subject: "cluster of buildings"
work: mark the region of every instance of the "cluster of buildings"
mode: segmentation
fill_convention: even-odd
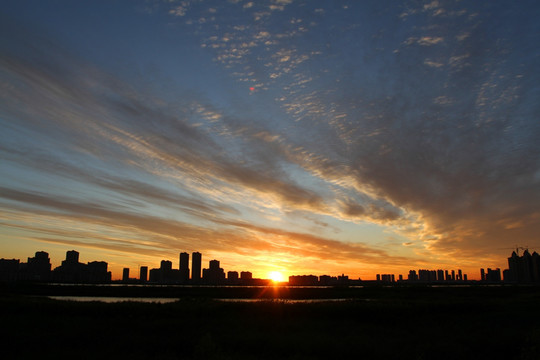
[[[111,283],[111,273],[108,269],[108,264],[103,261],[96,261],[85,263],[79,262],[79,253],[74,250],[66,252],[66,259],[62,261],[61,265],[51,270],[51,264],[48,253],[43,251],[36,252],[34,257],[29,257],[26,263],[16,259],[0,259],[0,282],[30,281],[36,282],[83,283]],[[162,260],[159,268],[150,269],[146,266],[141,266],[135,278],[130,277],[130,268],[124,268],[121,282],[126,283],[183,284],[232,285],[267,285],[270,280],[260,279],[254,279],[250,271],[229,271],[225,273],[218,260],[210,260],[208,268],[202,268],[202,254],[194,251],[191,256],[191,269],[190,265],[190,254],[182,251],[179,255],[178,268],[173,268],[172,262],[168,260]],[[533,283],[540,284],[540,256],[536,251],[531,255],[527,249],[520,257],[516,249],[508,259],[508,268],[501,273],[501,269],[480,269],[480,281],[491,283],[513,283],[526,284]],[[467,282],[469,277],[460,270],[421,270],[410,270],[406,279],[400,274],[396,280],[395,274],[377,274],[376,283],[446,283]],[[288,284],[294,286],[334,286],[353,285],[362,283],[361,279],[353,280],[343,274],[337,277],[326,275],[298,275],[290,276]]]
[[[527,248],[521,256],[518,253],[519,249],[516,249],[508,259],[508,269],[503,270],[501,275],[501,271],[499,268],[493,269],[488,268],[487,271],[481,268],[481,280],[487,282],[495,283],[500,282],[525,284],[536,283],[540,283],[540,255],[535,251],[531,255]]]
[[[101,261],[95,261],[87,263],[83,263],[79,262],[79,252],[72,250],[66,252],[66,259],[62,261],[61,265],[52,270],[48,252],[41,251],[36,252],[34,257],[29,257],[27,262],[25,263],[17,259],[0,259],[0,281],[5,282],[23,281],[46,282],[77,283],[107,283],[111,281],[111,273],[108,269],[108,263]]]
[[[162,260],[159,268],[150,269],[146,266],[140,266],[139,271],[138,278],[130,278],[130,268],[123,268],[122,282],[127,283],[146,283],[169,284],[200,284],[223,285],[228,284],[233,285],[252,284],[259,283],[261,279],[253,279],[251,272],[244,271],[239,274],[236,270],[225,273],[224,269],[220,267],[220,262],[217,260],[210,260],[208,268],[202,269],[202,254],[198,252],[192,252],[191,270],[189,266],[189,253],[183,251],[179,256],[179,265],[178,269],[174,269],[171,261],[167,260]]]
[[[410,282],[433,283],[447,282],[466,281],[468,280],[467,274],[463,274],[461,270],[456,271],[454,270],[435,270],[419,269],[418,271],[414,270],[409,270],[406,280],[402,274],[396,278],[394,274],[376,274],[376,282],[389,283],[401,282],[405,281]]]
[[[503,271],[503,277],[506,282],[527,283],[540,283],[540,256],[536,251],[531,255],[526,248],[522,256],[518,256],[517,250],[513,251],[512,255],[508,259],[508,264],[509,268]]]
[[[325,275],[318,276],[312,275],[299,275],[289,276],[288,284],[292,286],[330,286],[351,285],[356,282],[360,282],[362,280],[350,280],[348,276],[343,274],[337,277],[333,276]]]
[[[468,281],[467,274],[463,274],[461,270],[422,270],[410,270],[406,280],[401,274],[397,277],[393,274],[377,274],[375,282],[384,284],[401,283],[405,282],[410,283],[420,283],[463,282]],[[334,277],[326,275],[319,276],[311,275],[296,275],[289,277],[289,285],[298,286],[329,286],[352,285],[356,285],[369,283],[374,281],[366,281],[350,279],[345,275]]]
[[[508,259],[508,268],[501,272],[500,268],[493,269],[489,268],[485,269],[480,269],[480,282],[491,283],[499,283],[540,284],[540,256],[536,251],[531,254],[526,248],[522,256],[518,256],[518,250],[514,251]],[[388,283],[392,283],[405,281],[410,282],[435,283],[462,282],[467,282],[468,278],[467,274],[463,274],[462,270],[452,271],[444,270],[410,270],[406,280],[401,274],[397,280],[394,274],[377,274],[376,282]]]
[[[66,252],[66,259],[62,261],[61,265],[51,270],[51,264],[48,253],[43,251],[36,252],[34,257],[29,257],[26,263],[22,262],[18,259],[0,259],[0,282],[14,282],[18,281],[72,283],[93,283],[98,284],[111,282],[111,273],[108,269],[108,263],[103,261],[95,261],[84,264],[79,261],[79,253],[73,249]],[[179,255],[179,268],[173,268],[172,261],[162,260],[159,268],[150,269],[146,266],[140,266],[137,278],[130,278],[130,268],[123,268],[122,283],[187,284],[236,285],[265,285],[268,280],[254,279],[251,272],[247,271],[238,272],[233,270],[225,273],[218,260],[210,260],[208,268],[202,268],[202,255],[198,252],[192,253],[191,270],[189,266],[189,254],[184,252]]]

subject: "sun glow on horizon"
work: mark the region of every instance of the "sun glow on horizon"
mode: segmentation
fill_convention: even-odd
[[[281,272],[277,271],[272,271],[268,273],[268,278],[272,280],[274,282],[281,282],[285,281],[285,277],[284,276]]]
[[[278,288],[296,276],[318,276],[320,283],[334,283],[340,275],[367,282],[385,274],[406,279],[410,270],[459,269],[471,280],[481,279],[480,268],[506,269],[508,254],[519,243],[540,250],[538,207],[540,165],[529,159],[540,152],[540,144],[533,135],[540,130],[537,101],[530,95],[538,92],[538,52],[525,44],[536,43],[539,31],[521,31],[520,24],[537,24],[535,11],[525,11],[519,2],[436,2],[387,5],[378,17],[355,16],[373,11],[372,3],[348,0],[336,7],[330,2],[272,0],[257,6],[251,1],[162,2],[150,11],[140,11],[138,3],[126,2],[111,7],[106,1],[85,2],[64,1],[13,1],[2,9],[9,21],[0,22],[6,36],[0,36],[0,87],[8,89],[0,97],[0,257],[23,261],[38,251],[48,252],[52,270],[60,265],[71,249],[80,253],[79,263],[104,261],[114,280],[122,280],[125,267],[137,278],[141,266],[158,270],[163,259],[172,262],[172,269],[180,271],[179,254],[187,251],[192,270],[193,251],[201,254],[200,269],[209,268],[209,261],[216,258],[226,275],[265,280],[264,284]],[[517,31],[493,31],[494,20]],[[107,12],[97,31],[92,16]],[[463,71],[479,75],[465,78]]]

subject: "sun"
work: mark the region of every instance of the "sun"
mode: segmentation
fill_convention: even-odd
[[[274,282],[280,282],[284,281],[284,276],[281,272],[277,271],[272,271],[268,273],[268,277]]]

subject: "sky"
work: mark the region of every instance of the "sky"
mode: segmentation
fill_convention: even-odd
[[[277,270],[285,276],[303,274],[348,274],[351,278],[374,279],[377,273],[407,274],[409,269],[463,269],[472,279],[479,278],[479,268],[507,268],[506,259],[517,246],[540,251],[540,5],[535,1],[342,1],[249,0],[4,1],[0,4],[0,257],[23,259],[41,250],[49,252],[54,268],[70,249],[80,251],[80,261],[107,260],[114,279],[121,276],[121,268],[158,267],[161,259],[171,260],[177,268],[179,252],[202,252],[204,268],[210,259],[219,259],[225,271],[251,271],[258,278]]]

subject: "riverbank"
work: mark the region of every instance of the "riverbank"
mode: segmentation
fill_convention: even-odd
[[[0,294],[8,294],[34,296],[77,296],[82,297],[171,298],[181,299],[192,298],[233,299],[336,299],[407,298],[420,299],[426,297],[432,298],[461,297],[473,297],[478,299],[494,297],[509,297],[524,294],[531,294],[540,293],[540,286],[499,285],[430,285],[426,284],[382,286],[378,285],[331,287],[332,286],[200,286],[178,285],[148,285],[102,284],[70,284],[28,283],[21,282],[8,284],[0,284]]]
[[[92,359],[99,358],[160,359],[331,359],[357,358],[378,359],[440,359],[473,358],[540,359],[540,289],[531,287],[439,288],[379,288],[355,289],[357,298],[340,302],[292,303],[273,300],[257,302],[224,302],[201,296],[184,298],[167,304],[124,302],[114,303],[57,301],[40,296],[1,292],[0,303],[2,325],[3,353],[9,358],[29,358],[46,355],[59,359],[66,358]]]

